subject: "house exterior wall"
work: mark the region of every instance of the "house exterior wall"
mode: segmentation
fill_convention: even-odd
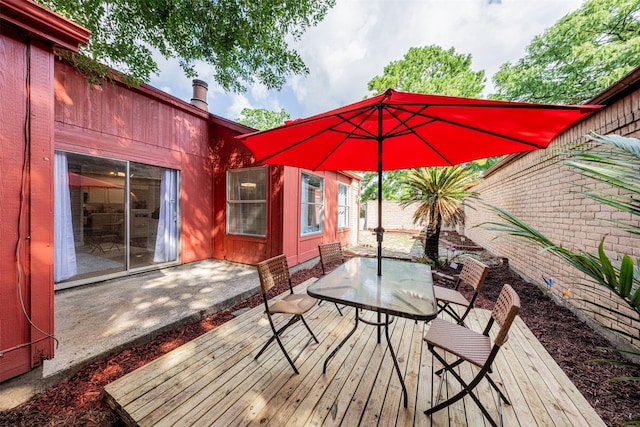
[[[212,214],[213,210],[212,169],[208,114],[187,104],[176,105],[173,99],[152,88],[143,85],[138,89],[131,89],[119,84],[105,84],[99,87],[89,85],[81,74],[73,67],[63,62],[56,62],[54,91],[55,97],[55,148],[60,150],[130,161],[179,170],[181,174],[181,244],[180,261],[184,263],[212,257]]]
[[[226,229],[227,195],[227,171],[231,169],[237,169],[257,166],[250,151],[242,144],[233,138],[242,132],[216,127],[213,132],[213,139],[211,145],[213,152],[214,208],[213,221],[214,243],[214,258],[249,264],[255,264],[263,260],[282,253],[282,238],[283,192],[284,182],[283,167],[277,166],[267,166],[267,236],[263,237],[244,236],[228,234]]]
[[[319,256],[318,245],[324,243],[339,241],[342,246],[354,245],[358,238],[358,222],[354,220],[354,211],[358,213],[359,180],[337,172],[327,171],[311,172],[299,168],[287,167],[284,174],[286,185],[284,192],[284,204],[286,208],[283,213],[283,252],[287,255],[287,259],[290,266],[299,264]],[[300,230],[301,214],[300,196],[302,173],[304,172],[324,178],[324,211],[323,232],[302,237]],[[338,213],[337,204],[339,183],[358,189],[351,192],[350,207],[351,205],[350,226],[339,230],[337,225]]]
[[[54,105],[53,94],[54,64],[53,45],[63,46],[72,50],[88,40],[88,31],[55,15],[34,3],[15,0],[3,0],[0,9],[0,95],[0,172],[4,178],[0,181],[2,200],[0,204],[0,271],[0,382],[25,372],[41,364],[42,359],[48,359],[54,356],[54,340],[49,336],[54,333],[53,314],[53,236],[53,205],[51,177],[53,173],[53,125]]]
[[[584,186],[593,186],[592,181],[579,175],[561,163],[562,153],[572,143],[585,141],[584,136],[593,131],[602,134],[614,134],[640,138],[640,91],[637,90],[613,102],[604,109],[559,136],[547,149],[511,157],[496,167],[474,189],[485,203],[505,209],[535,228],[551,240],[568,248],[586,251],[596,255],[601,239],[606,236],[605,249],[609,255],[628,254],[636,258],[640,257],[640,236],[633,237],[606,220],[632,220],[631,215],[620,212],[580,195]],[[477,202],[474,209],[466,208],[465,235],[498,256],[507,257],[511,267],[561,300],[593,320],[608,326],[623,329],[635,336],[630,342],[640,348],[640,318],[631,310],[626,310],[625,303],[606,290],[589,284],[583,275],[555,256],[510,237],[495,238],[496,234],[480,225],[486,222],[500,220]],[[596,309],[592,315],[579,309],[594,309],[581,302],[583,298],[628,312],[636,320],[622,319],[611,320],[605,317],[603,309]],[[542,277],[553,277],[555,283],[550,287],[544,284]],[[563,291],[570,289],[570,298],[563,297]],[[586,286],[576,286],[579,282]]]
[[[78,44],[88,42],[90,32],[34,3],[21,0],[0,0],[0,94],[0,171],[4,178],[0,182],[0,236],[0,374],[0,382],[28,371],[54,356],[54,278],[54,217],[53,161],[55,150],[141,163],[180,171],[180,264],[214,257],[249,264],[286,252],[292,265],[312,257],[311,240],[298,239],[285,249],[286,212],[298,211],[294,220],[299,221],[299,170],[278,166],[268,166],[267,236],[263,239],[228,235],[226,231],[226,170],[233,168],[257,166],[251,154],[235,137],[252,129],[210,114],[147,85],[131,88],[118,83],[92,86],[69,64],[56,60],[53,51],[54,45],[76,51]],[[326,173],[328,222],[322,235],[329,241],[340,240],[344,246],[357,239],[357,221],[352,222],[352,229],[336,230],[335,223],[338,180],[359,190],[359,181],[346,174]],[[296,177],[290,184],[286,179],[289,173]],[[358,194],[352,195],[354,211]],[[284,198],[287,190],[292,190],[290,199]]]

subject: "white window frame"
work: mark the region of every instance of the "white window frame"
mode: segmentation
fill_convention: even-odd
[[[338,183],[337,217],[337,224],[338,230],[342,230],[347,229],[351,227],[350,221],[351,215],[351,207],[350,186],[346,185],[347,184]],[[342,201],[341,199],[341,192],[344,196]]]
[[[266,189],[268,176],[266,165],[261,167],[234,169],[227,170],[227,205],[226,226],[227,234],[234,235],[257,237],[266,237],[267,229],[267,198],[268,190]],[[252,171],[259,171],[263,172],[265,189],[264,194],[264,199],[242,199],[240,196],[232,197],[234,193],[239,193],[242,188],[231,188],[232,182],[231,175],[244,173]],[[239,229],[232,230],[232,215],[230,214],[236,207],[240,207],[243,205],[248,208],[252,205],[258,205],[262,207],[263,217],[264,222],[262,225],[263,233],[247,232],[241,228],[247,223],[240,218]],[[241,209],[240,213],[241,217],[245,214]]]
[[[322,233],[324,228],[324,178],[319,176],[303,172],[301,173],[300,202],[301,209],[300,212],[300,236],[307,236]],[[309,201],[309,180],[319,180],[319,187],[320,201]],[[319,214],[317,229],[310,224],[308,224],[309,215],[309,211],[311,208]]]

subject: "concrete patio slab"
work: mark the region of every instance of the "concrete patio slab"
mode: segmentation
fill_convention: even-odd
[[[196,321],[210,314],[230,307],[259,292],[259,281],[255,267],[218,260],[205,260],[56,292],[54,297],[55,335],[59,343],[54,359],[44,361],[43,366],[17,378],[0,384],[0,411],[17,406],[48,387],[72,375],[88,363],[136,344],[148,341],[159,334],[180,325]]]

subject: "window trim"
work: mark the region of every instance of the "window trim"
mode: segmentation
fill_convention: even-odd
[[[322,176],[313,174],[306,172],[301,172],[300,179],[300,197],[299,199],[300,213],[299,217],[300,221],[300,237],[306,237],[321,234],[324,232],[324,220],[325,198],[325,178]],[[318,203],[303,202],[303,184],[303,180],[305,176],[318,178],[320,180],[321,188],[321,203]],[[302,216],[303,208],[302,210],[303,203],[304,203],[308,206],[315,206],[319,205],[320,209],[319,230],[315,231],[305,232],[303,231]]]
[[[337,230],[346,230],[351,228],[351,198],[350,196],[351,188],[349,185],[339,182],[338,183],[337,211]],[[341,206],[340,201],[340,189],[345,187],[346,191],[346,204]],[[341,207],[345,207],[345,226],[340,226],[340,211]]]
[[[160,269],[181,264],[182,250],[182,226],[181,219],[182,199],[180,196],[182,185],[182,170],[178,168],[162,166],[157,164],[149,163],[144,163],[138,160],[123,158],[112,157],[104,154],[94,154],[81,151],[70,150],[61,148],[54,148],[55,152],[120,162],[124,162],[126,165],[125,195],[129,194],[130,181],[129,170],[131,163],[133,163],[165,169],[175,170],[177,173],[177,180],[178,196],[176,210],[177,219],[176,256],[176,260],[159,263],[154,263],[143,266],[132,267],[130,261],[130,217],[131,213],[130,206],[130,196],[125,197],[124,201],[125,221],[125,268],[121,271],[76,279],[71,279],[58,282],[54,282],[54,290],[57,291],[117,278],[128,277],[133,274]]]
[[[268,205],[269,194],[268,187],[268,173],[267,166],[256,166],[258,167],[241,168],[227,169],[226,180],[226,219],[225,230],[227,235],[249,237],[266,238],[268,233],[268,214],[269,216]],[[257,234],[237,232],[230,231],[230,220],[231,216],[229,214],[231,205],[235,205],[250,204],[256,204],[260,203],[264,204],[265,215],[264,220],[264,234]],[[246,172],[253,170],[260,170],[264,172],[264,176],[266,189],[264,199],[246,200],[231,200],[230,195],[231,190],[230,185],[231,181],[230,176],[234,173]]]

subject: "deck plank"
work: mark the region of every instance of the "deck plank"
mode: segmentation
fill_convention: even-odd
[[[471,398],[467,397],[430,417],[422,412],[431,406],[431,386],[432,358],[423,339],[430,324],[396,317],[390,328],[392,346],[396,352],[409,394],[409,407],[405,410],[402,392],[384,337],[377,344],[375,328],[362,323],[329,364],[326,375],[322,373],[322,365],[327,356],[353,326],[355,309],[347,308],[341,318],[331,303],[315,306],[305,317],[321,343],[305,347],[295,363],[301,374],[295,375],[275,342],[257,361],[253,358],[271,333],[261,305],[115,381],[105,388],[105,399],[127,425],[153,426],[174,425],[254,425],[293,426],[369,425],[428,426],[489,425]],[[509,340],[496,358],[492,377],[506,393],[513,405],[503,405],[504,425],[527,426],[605,425],[520,318],[516,318]],[[299,322],[283,335],[283,343],[293,358],[301,351],[309,336],[303,325]],[[484,380],[478,387],[477,395],[494,418],[498,417],[494,392]],[[490,316],[490,311],[475,309],[468,318],[469,328],[480,331]],[[477,369],[464,364],[457,368],[466,381],[476,374]],[[443,394],[455,393],[460,387],[450,378],[443,387]],[[376,313],[366,312],[365,316],[373,318]]]

